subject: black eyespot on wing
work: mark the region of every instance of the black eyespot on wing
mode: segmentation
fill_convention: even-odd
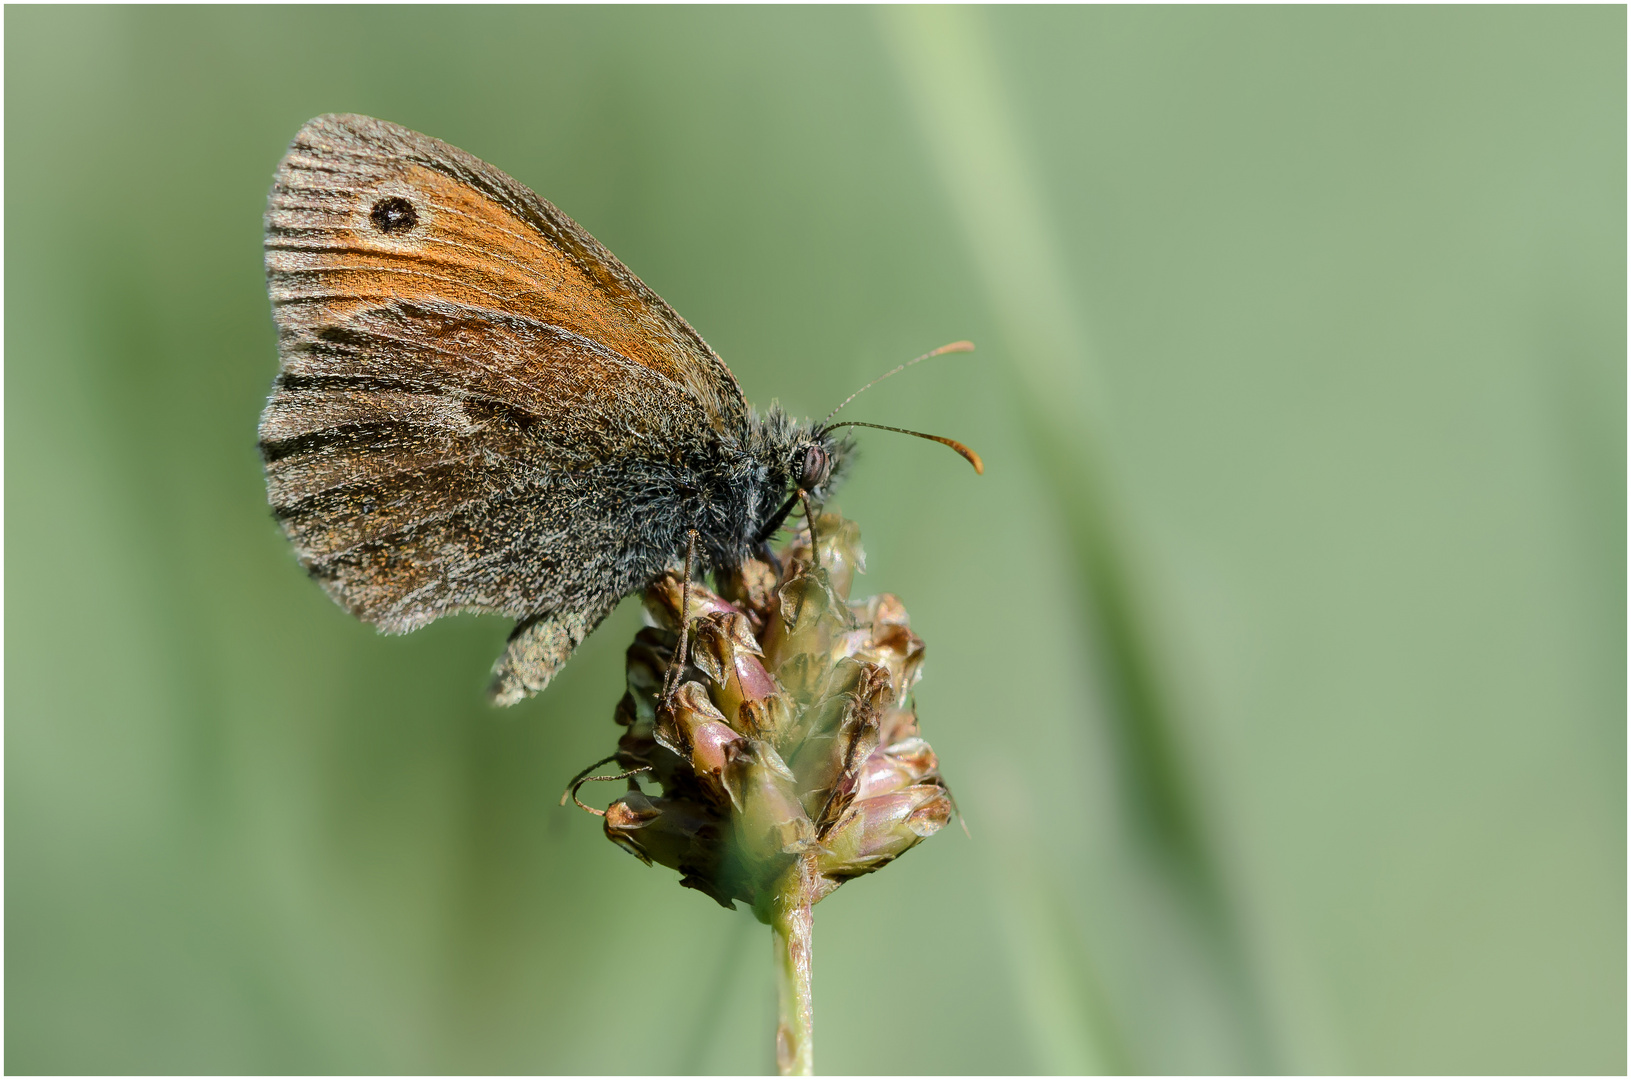
[[[402,197],[392,196],[377,201],[371,209],[370,218],[376,228],[387,234],[400,234],[413,228],[417,223],[417,214],[412,204]]]

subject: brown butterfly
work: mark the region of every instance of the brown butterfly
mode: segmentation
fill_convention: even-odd
[[[454,612],[495,613],[519,620],[494,673],[490,696],[505,705],[541,690],[615,604],[694,553],[706,569],[732,568],[775,533],[801,496],[822,501],[847,463],[853,444],[832,426],[793,421],[775,407],[762,417],[750,409],[728,367],[680,316],[571,219],[503,172],[447,144],[379,119],[331,114],[306,123],[278,167],[265,218],[265,259],[282,365],[258,429],[271,506],[304,565],[338,604],[387,633],[405,633]]]

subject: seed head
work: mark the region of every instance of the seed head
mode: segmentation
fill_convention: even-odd
[[[945,825],[955,809],[932,750],[920,735],[910,692],[920,676],[924,648],[898,599],[886,593],[852,604],[847,597],[864,560],[856,524],[830,512],[817,518],[818,560],[805,530],[780,554],[780,568],[755,558],[744,563],[714,592],[694,584],[688,590],[690,656],[676,688],[662,701],[664,678],[679,632],[683,585],[677,574],[666,575],[643,594],[650,625],[638,633],[627,654],[627,690],[614,716],[625,729],[615,758],[628,775],[628,791],[606,808],[606,836],[644,861],[679,870],[682,885],[700,890],[728,908],[741,899],[766,921],[793,863],[803,857],[816,878],[806,887],[812,903],[851,878],[879,869]]]

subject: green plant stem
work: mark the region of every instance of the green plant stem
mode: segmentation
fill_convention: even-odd
[[[812,899],[813,870],[809,855],[800,858],[783,879],[771,921],[778,983],[778,1023],[776,1037],[778,1071],[782,1076],[807,1076],[813,1073],[812,941],[813,928]]]

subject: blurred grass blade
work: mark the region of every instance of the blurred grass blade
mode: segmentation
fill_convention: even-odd
[[[1184,759],[1170,691],[1129,555],[1135,548],[1117,511],[1097,442],[1105,407],[1089,353],[1087,331],[1067,288],[1068,274],[1012,126],[980,11],[964,7],[894,7],[881,10],[884,35],[898,61],[913,107],[1005,338],[1003,353],[1017,377],[1042,470],[1052,487],[1073,554],[1085,613],[1097,651],[1095,674],[1119,759],[1115,766],[1139,834],[1132,839],[1157,862],[1163,886],[1172,892],[1190,933],[1208,955],[1191,958],[1210,984],[1219,1013],[1232,1019],[1240,1067],[1252,1072],[1272,1068],[1270,1041],[1248,957]]]
[[[703,991],[696,1000],[695,1017],[689,1028],[675,1071],[675,1075],[705,1075],[709,1073],[709,1052],[720,1038],[726,1008],[732,999],[731,991],[734,984],[745,977],[750,944],[757,944],[763,935],[760,924],[744,916],[730,920]],[[760,960],[757,950],[753,950],[753,960]]]
[[[1019,805],[999,799],[986,803],[991,826],[1007,840],[993,848],[995,878],[1002,883],[996,913],[1038,1072],[1055,1075],[1128,1074],[1142,1071],[1130,1055],[1090,947],[1080,932],[1081,912],[1070,910],[1071,891],[1063,887],[1043,858],[1032,825]],[[1004,776],[1006,790],[1019,790],[1024,785],[1019,775]]]

